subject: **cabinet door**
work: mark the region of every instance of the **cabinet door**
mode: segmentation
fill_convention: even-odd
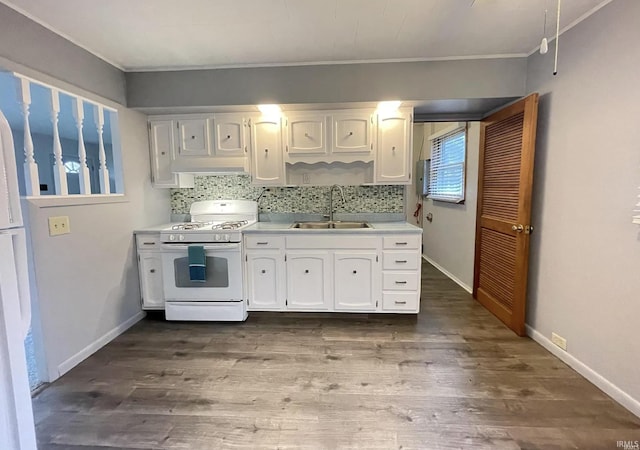
[[[411,114],[407,112],[399,112],[382,116],[378,116],[378,130],[376,165],[376,183],[401,184],[408,184],[410,180],[410,167],[412,147],[411,134]]]
[[[209,133],[209,118],[194,118],[192,119],[182,119],[177,121],[178,125],[178,157],[211,156]]]
[[[174,155],[174,122],[170,120],[165,121],[151,121],[149,125],[151,155],[152,161],[151,168],[152,182],[155,187],[177,187],[177,182],[176,175],[171,172],[171,166]]]
[[[308,252],[300,253],[288,252],[286,265],[287,273],[287,298],[289,310],[328,310],[332,302],[331,293],[331,271],[329,253],[325,251],[318,252]]]
[[[245,120],[243,114],[214,114],[214,144],[215,157],[228,157],[245,156],[246,149],[245,138]]]
[[[284,309],[285,304],[284,291],[284,256],[278,251],[258,251],[260,252],[247,253],[247,266],[248,310],[279,310]]]
[[[143,305],[143,309],[164,309],[164,301],[162,277],[162,266],[160,253],[156,252],[139,252],[139,268],[141,293]]]
[[[333,132],[332,153],[371,153],[373,149],[372,140],[372,116],[367,113],[361,113],[356,112],[352,113],[342,113],[333,115]]]
[[[252,140],[251,144],[252,148],[252,181],[255,184],[266,185],[279,185],[284,184],[284,171],[282,153],[282,149],[281,122],[280,118],[260,117],[252,120],[250,127]]]
[[[287,119],[287,150],[290,155],[299,155],[310,154],[319,155],[327,153],[326,136],[327,132],[326,127],[327,121],[325,115],[309,114],[292,114]]]
[[[349,253],[335,252],[334,257],[334,302],[336,310],[376,310],[380,291],[379,275],[380,271],[375,252]]]

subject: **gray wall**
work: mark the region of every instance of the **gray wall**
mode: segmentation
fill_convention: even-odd
[[[151,188],[146,116],[121,107],[118,111],[121,125],[126,201],[119,203],[53,207],[40,207],[28,201],[23,214],[27,215],[32,245],[32,261],[35,270],[36,302],[41,324],[41,334],[33,333],[44,343],[46,364],[45,377],[53,380],[101,346],[93,347],[96,342],[103,344],[115,336],[111,334],[139,314],[141,310],[136,255],[133,234],[134,229],[169,221],[170,210],[167,190],[159,190]],[[71,233],[51,238],[48,233],[48,216],[69,216]]]
[[[300,66],[126,73],[128,106],[134,108],[248,105],[268,103],[291,104],[365,102],[396,99],[417,100],[513,97],[522,96],[525,91],[526,58],[448,61]]]
[[[533,219],[536,230],[531,239],[531,251],[528,323],[547,339],[554,331],[568,340],[568,353],[632,397],[619,396],[640,415],[640,340],[638,336],[638,318],[640,314],[640,227],[631,223],[640,177],[640,126],[640,92],[638,88],[640,28],[640,1],[617,0],[609,4],[561,37],[558,76],[552,76],[553,44],[547,56],[536,54],[529,57],[527,91],[541,93],[535,168]]]
[[[126,104],[125,91],[125,80],[123,72],[63,38],[29,19],[0,2],[0,57],[14,62],[54,77],[121,104]]]

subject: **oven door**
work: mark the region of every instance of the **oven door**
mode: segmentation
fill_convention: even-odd
[[[183,301],[187,302],[202,301],[241,301],[243,297],[241,250],[239,243],[204,244],[206,260],[206,282],[191,281],[189,274],[188,245],[180,244],[162,244],[162,254],[163,282],[165,301],[170,302]]]

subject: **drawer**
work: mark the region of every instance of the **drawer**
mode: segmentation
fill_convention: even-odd
[[[160,234],[137,234],[136,236],[137,248],[140,250],[153,250],[160,249]]]
[[[383,311],[413,311],[418,312],[419,308],[419,292],[385,292],[383,294],[382,307]]]
[[[418,282],[418,273],[414,272],[404,272],[394,271],[392,272],[383,272],[383,290],[417,291],[419,289]]]
[[[285,241],[283,236],[275,236],[266,234],[264,235],[249,235],[245,237],[246,248],[251,249],[279,249],[284,247],[284,243]]]
[[[392,251],[383,251],[383,270],[417,270],[420,266],[420,256],[419,252],[414,250],[410,252]]]
[[[388,236],[384,236],[383,241],[383,249],[419,249],[421,242],[421,235],[409,234],[404,235]]]

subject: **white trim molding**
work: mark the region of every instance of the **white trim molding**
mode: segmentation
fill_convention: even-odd
[[[431,264],[437,269],[457,284],[470,294],[472,293],[472,288],[463,282],[458,278],[430,258],[425,255],[422,255],[422,258]]]
[[[147,314],[143,311],[142,310],[118,326],[114,328],[74,355],[65,361],[58,365],[56,379],[63,375],[100,349],[144,318]],[[50,382],[54,381],[53,378]]]
[[[527,335],[532,339],[569,366],[613,399],[639,418],[640,416],[640,401],[634,398],[571,354],[561,349],[554,344],[544,335],[527,324],[526,326]]]

